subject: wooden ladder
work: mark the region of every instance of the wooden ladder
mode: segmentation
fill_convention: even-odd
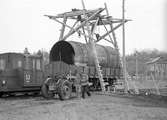
[[[92,41],[91,40],[91,45],[93,52],[94,56],[94,60],[96,68],[100,82],[101,88],[104,93],[105,89],[105,85],[102,72],[101,67],[99,64],[99,60],[98,59],[96,50],[95,45],[96,44]]]
[[[105,91],[105,86],[103,77],[101,67],[100,69],[99,60],[98,59],[96,50],[95,45],[93,38],[94,31],[97,25],[98,21],[98,20],[97,18],[94,29],[93,30],[92,32],[90,29],[89,24],[87,21],[86,25],[88,33],[89,38],[89,42],[91,46],[93,52],[94,58],[94,60],[96,68],[100,82],[101,87],[103,92]],[[85,13],[86,12],[85,5],[83,1],[84,0],[82,0],[82,4],[83,8],[84,12],[83,10],[84,13],[83,13],[86,20],[88,17]]]

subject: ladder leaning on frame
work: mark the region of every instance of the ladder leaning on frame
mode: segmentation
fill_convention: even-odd
[[[93,37],[94,31],[96,28],[97,24],[99,20],[100,19],[97,19],[93,29],[91,32],[88,22],[86,24],[87,29],[89,37],[89,42],[92,48],[93,53],[94,57],[95,64],[98,75],[100,82],[100,86],[101,84],[102,91],[105,91],[105,86],[103,78],[102,71],[100,68],[99,61],[98,59],[96,50],[94,40],[93,42]],[[82,4],[84,11],[83,10],[84,14],[83,12],[85,18],[88,19],[85,13],[85,9],[86,11],[85,6],[83,0],[82,0]]]

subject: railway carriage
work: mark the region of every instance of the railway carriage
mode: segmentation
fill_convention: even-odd
[[[42,56],[40,55],[34,55],[18,53],[2,53],[4,54],[0,54],[0,96],[2,96],[4,94],[9,94],[15,92],[25,92],[40,91],[41,83],[42,85],[43,75],[43,65]]]

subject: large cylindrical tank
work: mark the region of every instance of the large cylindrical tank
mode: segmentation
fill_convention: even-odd
[[[77,42],[71,41],[60,41],[56,43],[55,43],[51,49],[50,54],[50,62],[55,61],[62,61],[68,64],[85,63],[89,66],[94,66],[94,57],[92,50],[90,46],[90,44],[85,44]],[[118,52],[114,49],[113,48],[108,46],[104,46],[96,44],[96,50],[99,62],[102,67],[116,67],[118,64],[119,66]]]

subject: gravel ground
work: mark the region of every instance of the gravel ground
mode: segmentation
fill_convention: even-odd
[[[57,98],[50,100],[46,100],[39,96],[37,97],[27,96],[29,97],[22,96],[1,98],[0,101],[0,120],[167,120],[167,99],[157,96],[138,96],[126,95],[110,94],[106,95],[98,93],[93,93],[91,97],[88,97],[85,99],[72,98],[72,99],[64,101],[61,101]]]

